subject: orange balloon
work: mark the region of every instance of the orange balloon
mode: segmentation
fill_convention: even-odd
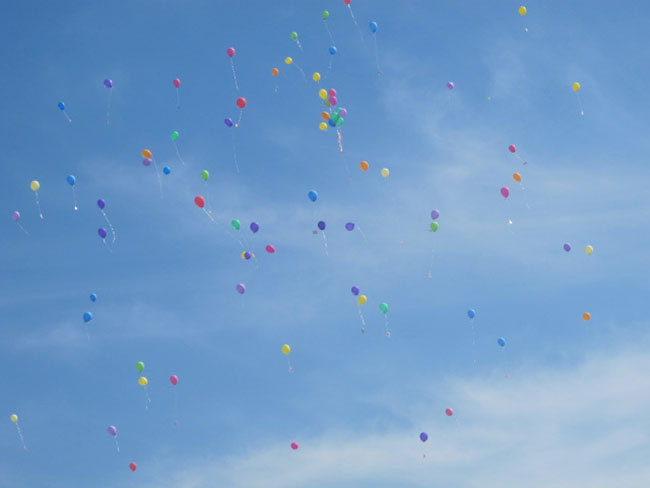
[[[591,314],[588,312],[584,312],[586,313],[583,313],[582,317],[584,321],[587,321],[591,319]]]
[[[360,163],[360,167],[363,171],[367,171],[369,168],[369,163],[366,161],[361,161]]]
[[[144,149],[141,154],[142,154],[142,157],[146,159],[149,159],[153,157],[153,155],[151,151],[147,149]]]
[[[513,174],[513,179],[517,182],[521,182],[521,174],[516,172],[516,173]]]
[[[327,112],[325,111],[321,113],[321,118],[326,121],[330,119],[330,114]]]
[[[279,72],[278,68],[273,68],[272,71],[272,75],[274,76],[276,76],[280,73]]]

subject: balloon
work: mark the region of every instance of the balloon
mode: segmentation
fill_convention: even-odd
[[[258,223],[256,222],[252,222],[249,227],[250,229],[253,233],[257,233],[259,231],[260,227]]]
[[[99,238],[105,239],[107,236],[107,231],[104,227],[98,229],[98,235],[101,237]]]
[[[520,173],[517,172],[513,174],[513,180],[517,182],[521,182],[522,178]]]
[[[326,226],[326,223],[323,221],[319,221],[317,224],[318,228],[321,230],[325,230]]]
[[[76,182],[76,179],[74,175],[68,175],[66,178],[67,183],[71,186],[74,186]]]
[[[383,168],[381,171],[381,173],[382,177],[387,178],[388,178],[390,173],[388,168]]]
[[[149,158],[145,158],[147,159],[143,159],[142,163],[143,165],[148,167],[149,166],[152,164],[153,160]]]
[[[327,91],[324,89],[320,89],[318,93],[320,98],[324,100],[326,100],[328,95],[327,96]]]
[[[321,118],[326,121],[330,119],[330,115],[329,112],[325,111],[324,110],[321,114]]]
[[[136,368],[139,373],[140,373],[144,370],[145,366],[145,365],[142,361],[138,361],[136,364]]]
[[[448,81],[450,82],[447,82],[446,87],[450,90],[454,89],[455,86],[453,82],[452,81]]]
[[[445,414],[448,416],[452,416],[454,412],[452,408],[446,408],[445,410]]]
[[[473,309],[468,309],[467,314],[470,319],[473,319],[475,317],[476,313],[477,312]]]
[[[113,81],[110,79],[105,79],[103,82],[104,86],[107,88],[112,88],[113,86]]]
[[[90,301],[92,302],[96,302],[98,297],[97,296],[95,293],[91,293],[90,296]]]
[[[580,91],[581,87],[580,83],[576,82],[575,81],[572,85],[573,92],[574,91],[576,92]]]
[[[345,228],[347,231],[351,231],[354,230],[355,226],[356,225],[352,222],[349,222],[345,224]]]
[[[505,347],[506,343],[505,339],[503,337],[499,337],[497,340],[498,345],[502,347]]]
[[[177,131],[172,131],[170,135],[170,137],[172,141],[176,141],[179,137],[179,132]]]
[[[323,11],[321,15],[323,20],[326,20],[329,16],[330,15],[328,11],[326,10],[324,11]]]
[[[582,314],[582,317],[584,321],[587,321],[591,319],[591,314],[588,312],[586,312]]]
[[[367,171],[369,168],[369,163],[366,161],[361,161],[360,164],[360,169],[364,171]]]
[[[433,232],[436,232],[438,230],[439,226],[438,222],[434,222],[436,221],[430,223],[430,227]]]
[[[502,187],[500,191],[501,195],[505,198],[508,198],[510,193],[510,191],[508,187]]]
[[[163,168],[163,172],[165,175],[169,175],[171,172],[171,171],[170,167],[166,166]]]
[[[116,436],[117,434],[117,430],[115,426],[111,425],[109,426],[108,426],[106,430],[107,430],[108,434],[112,436]]]
[[[428,439],[428,434],[425,432],[421,432],[423,433],[420,433],[419,437],[422,442],[426,442]]]
[[[358,298],[357,302],[359,306],[360,306],[366,303],[367,301],[367,296],[363,295],[360,295]]]
[[[346,117],[348,112],[347,111],[345,108],[341,108],[339,112],[339,116],[340,118],[344,118]]]
[[[246,251],[243,253],[244,259],[249,260],[252,256],[252,254],[250,252]]]
[[[285,60],[285,64],[289,65],[293,63],[293,59],[290,57],[286,57]]]
[[[337,92],[336,89],[333,88],[328,90],[328,96],[332,97],[333,96],[337,96]]]
[[[30,189],[35,192],[39,190],[40,188],[40,184],[37,180],[33,180],[30,184]]]
[[[351,1],[352,0],[343,0],[345,4],[349,6]]]
[[[241,97],[236,100],[236,105],[241,109],[242,109],[246,106],[247,102],[245,98]]]
[[[512,144],[508,146],[508,148],[511,153],[515,153],[516,151],[516,146],[513,144]]]
[[[97,206],[101,209],[103,210],[104,209],[106,204],[105,200],[101,199],[98,199],[97,202]]]
[[[291,350],[291,348],[288,344],[284,344],[282,347],[282,353],[286,355],[289,355]]]
[[[244,294],[246,290],[246,288],[244,284],[242,283],[238,283],[236,286],[236,291],[240,294]]]
[[[169,377],[171,384],[175,386],[178,384],[178,376],[174,375],[173,375]]]
[[[351,292],[354,296],[358,296],[359,292],[360,292],[359,288],[355,285],[356,286],[352,286],[351,291]]]
[[[148,380],[146,377],[142,376],[138,379],[138,384],[141,386],[147,386],[148,382]]]
[[[241,224],[239,220],[237,219],[233,219],[231,222],[232,227],[236,230],[240,230],[241,226]]]
[[[224,124],[228,127],[233,127],[233,120],[231,118],[227,118],[225,119],[224,120]]]
[[[209,177],[209,173],[208,170],[202,170],[201,173],[201,179],[205,181],[208,181]]]
[[[204,208],[206,202],[204,197],[199,195],[200,196],[196,196],[194,200],[195,205],[200,208]]]
[[[135,462],[131,462],[129,465],[130,470],[133,472],[135,472],[137,468],[137,464]]]
[[[440,213],[438,209],[435,209],[431,211],[431,219],[434,220],[438,219],[440,215]]]
[[[328,122],[329,125],[333,127],[337,126],[336,125],[336,119],[332,118],[330,118]]]
[[[153,157],[153,155],[151,151],[147,149],[144,149],[141,154],[143,158],[148,159],[152,159]]]
[[[337,52],[337,48],[334,46],[329,46],[328,50],[331,55],[335,55]]]
[[[563,245],[563,249],[567,252],[569,252],[571,250],[571,246],[570,243],[564,243]]]
[[[18,222],[20,218],[20,213],[18,211],[14,211],[12,214],[12,219],[16,222]]]
[[[271,254],[275,253],[275,248],[274,246],[269,244],[269,245],[266,246],[265,249],[267,253]]]
[[[334,96],[330,96],[328,99],[329,102],[331,106],[336,106],[337,102],[337,98]]]
[[[273,76],[277,76],[279,73],[279,69],[274,67],[272,70],[272,74]]]
[[[308,196],[311,201],[314,202],[318,199],[318,194],[315,190],[311,190],[308,192]]]
[[[18,422],[18,418],[17,414],[12,414],[10,417],[11,422],[16,423]]]
[[[380,311],[385,314],[388,312],[388,308],[389,308],[387,303],[385,302],[381,302],[379,306]]]
[[[372,21],[369,24],[369,28],[372,33],[376,33],[378,29],[378,25],[376,22]]]
[[[290,37],[292,40],[296,40],[298,37],[297,31],[296,33],[295,31],[290,33]]]
[[[593,246],[589,245],[588,244],[585,248],[585,252],[587,255],[591,255],[592,254],[594,250]]]
[[[527,13],[527,8],[524,6],[520,6],[518,10],[518,11],[521,16],[525,16]]]
[[[321,78],[321,77],[320,73],[316,72],[314,72],[312,76],[312,78],[315,82],[319,82]]]
[[[341,118],[338,118],[336,121],[336,126],[339,127],[345,122],[345,119]]]
[[[229,57],[233,57],[235,54],[235,48],[233,47],[229,47],[226,52]]]
[[[61,111],[65,110],[65,105],[63,101],[59,101],[57,105],[57,106]]]
[[[179,78],[175,78],[173,81],[173,83],[174,87],[179,88],[181,84],[181,80]]]
[[[321,122],[319,125],[320,130],[324,130],[323,131],[327,129],[328,124],[325,122]]]
[[[299,444],[296,442],[292,442],[291,445],[290,444],[292,450],[297,450],[299,448]]]

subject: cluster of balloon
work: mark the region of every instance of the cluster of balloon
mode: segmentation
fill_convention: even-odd
[[[282,353],[287,357],[288,367],[289,372],[293,372],[294,370],[289,357],[291,351],[291,347],[287,344],[284,344],[281,349]]]
[[[430,224],[430,232],[436,232],[439,228],[439,224],[437,220],[440,216],[440,212],[437,208],[431,211],[430,216],[432,221]],[[427,278],[430,279],[432,278],[432,270],[434,262],[435,254],[435,241],[432,245],[430,265],[427,274]]]
[[[142,149],[141,155],[143,159],[142,164],[146,167],[150,166],[153,163],[157,178],[160,192],[162,199],[162,183],[158,169],[156,161],[151,150],[147,149]]]
[[[112,94],[113,82],[112,80],[107,78],[108,79],[104,79],[103,83],[104,87],[108,89],[107,105],[106,116],[107,125],[111,124],[110,123],[110,110]]]
[[[319,229],[321,233],[323,237],[324,250],[327,257],[328,255],[329,257],[328,250],[328,245],[325,231],[326,227],[326,222],[321,220],[317,222],[317,230],[314,230],[314,233],[318,233],[318,231]]]
[[[240,90],[239,89],[236,72],[234,62],[234,57],[236,52],[234,47],[228,47],[226,51],[228,57],[229,57],[235,88],[238,92]]]
[[[583,107],[579,93],[581,89],[581,86],[579,82],[574,82],[572,85],[572,89],[576,94],[576,96],[580,110],[580,115],[584,117],[584,112]]]
[[[98,199],[97,201],[97,205],[106,221],[110,229],[112,236],[112,244],[114,244],[116,240],[116,233],[105,211],[106,202],[102,199]],[[105,239],[105,236],[101,237]]]
[[[117,430],[116,426],[112,425],[109,425],[106,430],[109,435],[113,437],[115,443],[116,449],[116,450],[119,454],[120,451],[119,446],[117,438]]]
[[[369,29],[371,33],[373,38],[373,42],[375,58],[376,63],[377,75],[381,75],[382,71],[380,70],[378,53],[377,42],[377,38],[378,24],[374,21],[369,22]]]
[[[59,109],[63,114],[68,122],[69,123],[73,122],[72,121],[72,120],[69,116],[66,111],[66,106],[64,102],[63,101],[59,101],[57,104],[57,106]]]
[[[338,104],[337,93],[336,89],[332,88],[328,90],[320,89],[318,93],[319,97],[323,100],[324,105],[328,107],[328,111],[324,111],[320,114],[322,120],[319,125],[319,128],[324,131],[328,128],[328,125],[335,128],[337,135],[337,143],[341,154],[344,152],[341,128],[348,113],[347,109],[338,107],[332,112],[333,108]]]
[[[357,297],[358,312],[361,324],[361,333],[365,333],[366,322],[362,312],[361,307],[363,305],[367,302],[367,297],[364,295],[360,295],[360,291],[359,287],[355,285],[351,287],[351,292],[353,296]]]
[[[20,218],[21,216],[19,211],[15,210],[12,214],[12,219],[16,224],[25,234],[29,236],[29,234],[26,229],[22,226],[20,222]]]
[[[335,43],[333,37],[329,28],[328,23],[327,21],[330,15],[329,11],[325,10],[321,13],[321,17],[326,30],[330,40],[333,46]]]
[[[527,12],[527,8],[525,6],[521,6],[518,8],[518,12],[522,17],[526,16]],[[528,28],[526,26],[523,31],[528,32]]]
[[[44,219],[43,213],[41,209],[38,192],[39,188],[40,190],[40,185],[39,181],[35,180],[34,180],[30,182],[30,189],[34,192],[36,204],[40,219]]]
[[[28,449],[25,443],[24,437],[22,432],[18,421],[19,421],[18,415],[14,413],[10,415],[10,419],[11,421],[16,427],[19,438],[24,451],[28,451]]]
[[[172,82],[176,90],[177,100],[177,109],[180,109],[180,91],[181,81],[179,78],[175,78]]]
[[[73,207],[75,211],[78,210],[75,188],[76,181],[76,177],[73,175],[68,175],[66,178],[67,183],[71,186],[72,193],[73,199],[74,207]]]
[[[294,41],[301,52],[305,52],[304,51],[300,42],[298,38],[298,33],[294,31],[293,30],[290,34],[290,38]]]

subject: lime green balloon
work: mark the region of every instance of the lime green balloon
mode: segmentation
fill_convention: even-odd
[[[208,181],[209,177],[209,173],[208,170],[202,170],[201,173],[201,177],[204,181]]]
[[[293,31],[295,32],[291,32],[290,36],[292,40],[296,40],[298,37],[298,36],[297,32]]]
[[[340,117],[336,121],[336,126],[339,127],[344,124],[345,119]]]
[[[231,223],[232,227],[236,230],[240,230],[241,226],[241,224],[239,220],[237,219],[233,219]]]
[[[179,137],[179,132],[177,131],[173,131],[170,136],[172,141],[176,141]]]
[[[435,222],[431,222],[430,227],[433,232],[436,232],[438,230],[439,226],[439,224],[438,223],[434,221]]]
[[[389,308],[387,303],[386,302],[382,302],[379,306],[380,311],[385,314],[388,312],[388,308]]]
[[[143,362],[141,361],[140,361],[136,363],[136,368],[138,372],[142,372],[143,371],[145,366]]]
[[[330,13],[326,10],[322,12],[322,19],[325,20],[329,17]]]

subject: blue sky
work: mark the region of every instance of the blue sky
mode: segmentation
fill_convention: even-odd
[[[647,203],[648,97],[647,6],[623,9],[609,2],[530,2],[523,18],[516,2],[351,1],[358,29],[343,2],[139,1],[125,2],[63,2],[7,5],[3,31],[3,146],[2,305],[0,483],[5,486],[195,488],[222,485],[234,487],[504,487],[647,486],[650,394],[646,304],[650,208]],[[342,130],[345,153],[340,155],[334,130],[320,131],[320,88],[334,88],[348,115]],[[96,235],[104,220],[95,204],[102,197],[118,238],[109,250]],[[140,164],[142,148],[152,149],[158,166],[171,166],[160,191],[154,167]],[[241,95],[248,101],[239,130],[226,128],[222,119],[239,115],[234,101]],[[329,37],[320,16],[325,8],[338,51],[327,74]],[[363,335],[352,285],[368,297]],[[144,361],[151,404],[137,381],[136,361]],[[235,89],[225,48],[234,45],[239,91]],[[29,452],[24,452],[9,417],[17,413]],[[28,182],[40,180],[41,222]],[[370,20],[379,23],[376,41],[381,77],[377,74]],[[321,235],[312,234],[318,220],[327,221],[327,256]],[[75,212],[67,174],[75,174],[79,210]],[[216,224],[192,203],[203,194]],[[439,231],[428,232],[433,208],[440,209]],[[114,81],[108,126],[106,77]],[[183,167],[168,136],[177,129]],[[105,427],[118,426],[119,454]],[[389,303],[387,339],[379,303]],[[584,117],[570,84],[579,80]],[[244,262],[238,240],[258,258]],[[280,348],[290,343],[293,374]],[[179,110],[171,79],[181,78]],[[27,236],[10,219],[18,209]],[[64,100],[71,125],[55,106]],[[314,70],[325,75],[319,86],[310,79]],[[466,309],[476,309],[473,335]],[[506,149],[514,143],[526,166]],[[288,36],[297,30],[304,53]],[[306,197],[310,188],[320,192],[315,204]],[[238,233],[228,225],[235,217],[243,223]],[[514,171],[522,173],[523,187],[511,180]],[[85,310],[95,315],[89,326],[82,321]],[[510,186],[510,199],[500,197],[501,186]],[[257,235],[247,229],[253,220],[261,225]],[[234,289],[240,281],[248,288],[242,297]],[[367,173],[358,169],[361,159],[371,163]],[[344,230],[350,220],[364,232]],[[211,171],[208,183],[199,178],[202,169]],[[175,391],[167,378],[180,377]]]

